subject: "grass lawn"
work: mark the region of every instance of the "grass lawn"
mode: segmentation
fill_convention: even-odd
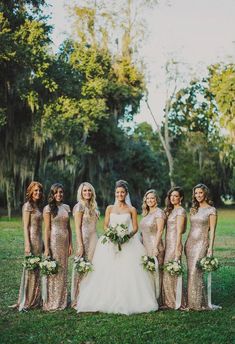
[[[219,257],[223,265],[217,272],[212,274],[212,302],[223,307],[222,310],[198,312],[162,311],[145,314],[128,316],[123,315],[89,314],[77,315],[74,309],[69,309],[52,313],[46,313],[39,309],[23,313],[8,308],[8,306],[16,302],[19,288],[22,269],[21,264],[23,257],[23,232],[20,218],[16,218],[9,221],[4,218],[0,219],[0,256],[1,260],[0,269],[0,343],[5,344],[29,344],[61,344],[71,343],[75,344],[116,343],[149,343],[180,344],[184,343],[191,344],[197,343],[204,344],[235,344],[235,218],[235,212],[231,210],[219,210],[219,219],[215,247],[215,256]],[[99,223],[99,231],[102,227],[102,219]],[[70,258],[70,273],[72,260]]]

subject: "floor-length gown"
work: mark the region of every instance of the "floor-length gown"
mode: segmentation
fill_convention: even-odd
[[[150,272],[144,270],[141,264],[141,256],[146,254],[146,250],[139,240],[136,234],[126,243],[122,245],[122,249],[120,252],[117,246],[110,242],[102,243],[103,236],[98,241],[93,259],[94,271],[89,273],[81,282],[77,308],[78,312],[94,312],[98,311],[108,313],[113,313],[130,314],[154,311],[158,309],[158,305],[155,296],[153,280],[151,279]],[[115,214],[117,213],[110,213],[110,225],[114,226],[118,224],[126,224],[131,232],[132,228],[132,221],[130,213]]]
[[[188,271],[187,298],[187,306],[191,309],[198,310],[202,309],[207,308],[206,294],[203,279],[203,273],[196,265],[198,260],[206,256],[209,243],[209,215],[216,215],[216,209],[211,206],[207,207],[199,207],[197,213],[190,215],[190,224],[191,222],[190,231],[185,245],[187,261]]]
[[[98,219],[96,210],[91,211],[80,203],[78,202],[73,209],[73,216],[77,212],[83,213],[82,222],[82,237],[84,248],[84,255],[87,260],[92,261],[95,249],[98,239],[96,228],[97,220]],[[71,307],[76,308],[77,301],[79,290],[79,285],[83,277],[78,274],[73,268],[72,280],[71,299]]]
[[[47,299],[43,303],[43,309],[47,311],[58,310],[66,308],[67,304],[67,279],[68,259],[69,237],[68,224],[70,211],[69,206],[65,204],[58,205],[58,212],[56,216],[51,218],[50,246],[50,250],[53,258],[58,262],[59,266],[59,270],[57,274],[46,277],[47,289]],[[49,204],[44,209],[44,213],[50,213]]]
[[[18,305],[19,310],[32,308],[40,306],[41,302],[40,274],[39,268],[33,271],[27,270],[24,267],[21,279],[21,283],[17,305]],[[31,251],[32,255],[41,256],[43,248],[42,233],[42,213],[38,207],[33,208],[29,202],[26,202],[23,206],[22,211],[24,215],[25,211],[30,213],[29,238]]]
[[[183,289],[183,285],[179,286],[177,291],[177,284],[179,283],[179,278],[183,277],[172,276],[168,273],[164,271],[163,278],[163,297],[164,305],[170,308],[176,309],[183,305],[184,301]],[[168,217],[167,222],[166,230],[165,245],[165,253],[164,264],[171,260],[175,260],[175,253],[177,238],[177,216],[182,216],[186,218],[186,211],[181,207],[177,208],[174,208]],[[180,300],[177,300],[178,305],[176,302],[177,292],[180,297]],[[186,221],[185,224],[186,226]]]
[[[142,233],[143,243],[146,250],[148,256],[153,257],[153,252],[155,247],[156,237],[158,229],[157,224],[157,219],[163,219],[165,222],[165,214],[162,209],[156,207],[156,210],[150,213],[143,217],[140,223],[140,228]],[[162,278],[162,272],[160,269],[163,263],[164,259],[164,251],[163,240],[161,239],[158,246],[159,254],[157,258],[159,266],[159,271],[152,273],[152,278],[154,279],[156,294],[156,296],[160,299],[159,302],[161,305],[161,300]]]

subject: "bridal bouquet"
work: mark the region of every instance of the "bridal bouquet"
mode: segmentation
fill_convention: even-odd
[[[114,244],[118,245],[119,252],[120,250],[121,252],[121,247],[125,242],[129,241],[130,237],[127,226],[123,224],[117,224],[117,225],[113,227],[111,225],[105,233],[102,242],[103,244],[107,242],[108,240],[112,242]]]
[[[40,256],[36,256],[30,253],[28,256],[25,256],[24,261],[22,264],[25,269],[27,270],[31,270],[32,271],[38,268],[39,268],[39,263],[41,262],[41,258]]]
[[[88,272],[93,271],[93,267],[92,263],[83,257],[79,257],[75,256],[74,259],[74,263],[75,269],[78,273],[82,275],[88,273]]]
[[[169,273],[172,276],[179,276],[183,274],[183,267],[180,261],[172,260],[163,265],[163,269],[164,271]]]
[[[52,259],[49,257],[40,262],[40,268],[42,275],[52,275],[57,273],[58,271],[59,265],[57,261]]]
[[[217,270],[220,266],[218,259],[214,257],[205,257],[201,259],[197,262],[197,267],[201,270],[205,272],[211,272]]]
[[[155,262],[154,258],[146,255],[145,255],[141,257],[142,264],[145,270],[147,270],[151,272],[152,272],[156,271],[155,266]]]

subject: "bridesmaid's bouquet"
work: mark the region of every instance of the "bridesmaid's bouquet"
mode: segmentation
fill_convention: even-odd
[[[91,271],[93,271],[93,267],[92,263],[83,257],[79,257],[75,256],[74,259],[74,263],[75,269],[79,274],[83,275]]]
[[[40,267],[39,266],[39,265],[41,261],[41,257],[40,256],[36,256],[30,253],[29,255],[25,256],[24,261],[22,264],[25,269],[28,270],[32,271]]]
[[[156,271],[155,265],[155,261],[154,258],[146,255],[145,255],[141,257],[142,264],[145,270],[152,272]]]
[[[197,261],[197,267],[204,272],[211,272],[217,270],[220,266],[220,264],[217,258],[213,257],[208,257],[208,256],[203,258]]]
[[[169,261],[165,264],[163,266],[163,271],[167,272],[168,273],[172,276],[179,276],[183,274],[183,267],[180,261],[174,260],[170,260],[172,261]]]
[[[128,226],[127,226],[123,224],[117,224],[117,225],[113,227],[111,226],[107,229],[104,235],[104,237],[102,241],[103,244],[107,242],[107,241],[111,241],[113,244],[118,245],[119,252],[120,250],[121,252],[121,247],[125,242],[129,241],[130,237],[128,230]]]
[[[42,275],[52,275],[57,274],[59,267],[59,265],[57,261],[52,259],[51,257],[48,257],[38,264],[40,265],[40,270]]]

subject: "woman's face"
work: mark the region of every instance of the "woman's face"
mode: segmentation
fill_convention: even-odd
[[[55,193],[54,196],[55,201],[59,203],[62,202],[63,198],[64,192],[62,188],[58,188]]]
[[[179,205],[182,199],[180,196],[179,192],[177,191],[173,191],[170,195],[170,201],[173,206],[175,206]]]
[[[146,199],[146,203],[149,208],[153,208],[157,206],[157,200],[155,195],[153,194],[155,193],[149,193],[148,195],[147,193]]]
[[[91,200],[92,196],[92,191],[90,187],[85,185],[84,185],[82,189],[82,195],[83,199],[88,201]]]
[[[122,202],[126,200],[125,199],[127,194],[126,190],[122,187],[117,187],[115,191],[115,196],[117,200],[118,201]]]
[[[32,191],[32,200],[35,202],[40,200],[42,196],[42,191],[40,187],[36,185],[36,187],[35,185]]]
[[[199,203],[202,203],[205,199],[205,194],[204,190],[200,188],[196,188],[194,192],[194,195],[196,199]]]

